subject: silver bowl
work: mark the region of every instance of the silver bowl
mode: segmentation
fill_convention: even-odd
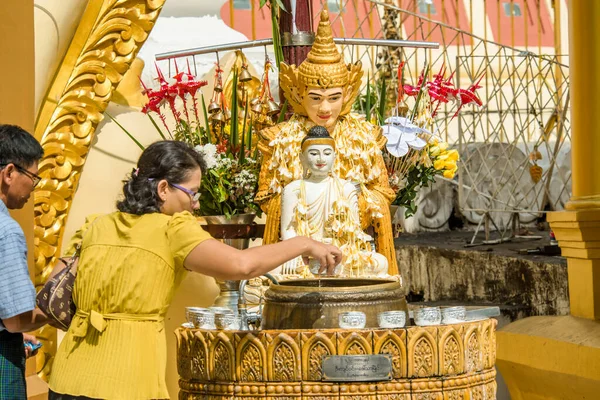
[[[320,268],[321,266],[318,260],[314,259],[310,259],[309,262],[309,269],[312,274],[316,276],[320,275],[322,276],[328,276],[326,271],[325,271],[320,274],[319,273]],[[342,264],[338,264],[334,269],[332,277],[333,276],[338,276],[342,271]]]
[[[366,317],[365,313],[357,311],[350,311],[348,312],[343,312],[339,314],[339,327],[343,329],[361,329],[365,327],[366,323]]]
[[[208,308],[198,307],[186,307],[185,310],[185,318],[188,322],[192,322],[192,315],[197,312],[209,312]]]
[[[426,307],[418,309],[414,313],[414,317],[415,323],[419,326],[427,326],[440,325],[442,318],[441,311],[439,307]]]
[[[232,309],[227,307],[212,306],[208,309],[212,312],[216,315],[221,314],[236,314],[236,311],[232,310]]]
[[[186,307],[185,312],[187,322],[194,324],[193,323],[193,316],[195,313],[202,312],[210,312],[209,309],[200,307]]]
[[[197,311],[192,314],[192,322],[195,327],[201,329],[215,329],[215,316],[212,312],[208,311]]]
[[[378,314],[378,321],[379,327],[384,328],[400,328],[405,326],[406,322],[406,313],[403,311],[386,311]]]
[[[215,314],[214,322],[215,322],[216,329],[223,330],[239,330],[241,323],[241,318],[238,316],[236,316],[232,313],[223,313],[219,314]]]
[[[442,324],[452,324],[461,323],[466,321],[466,308],[463,306],[452,307],[442,308],[441,313],[442,311]]]

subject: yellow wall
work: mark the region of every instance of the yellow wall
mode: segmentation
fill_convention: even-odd
[[[81,0],[34,0],[35,41],[35,110],[37,115],[39,106],[60,62],[64,56],[80,20],[87,3]]]

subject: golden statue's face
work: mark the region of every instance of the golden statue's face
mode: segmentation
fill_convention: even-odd
[[[309,119],[317,125],[323,126],[332,132],[343,108],[344,92],[343,88],[335,88],[323,89],[315,87],[309,87],[302,101],[302,105],[306,112]]]

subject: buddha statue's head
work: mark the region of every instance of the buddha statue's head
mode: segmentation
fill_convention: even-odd
[[[300,158],[305,172],[309,172],[307,175],[314,177],[326,177],[332,169],[335,159],[335,142],[325,127],[316,125],[312,127],[301,143],[301,154]]]
[[[360,60],[354,64],[345,64],[333,40],[332,31],[327,10],[323,10],[320,17],[320,21],[313,45],[305,60],[298,67],[281,63],[280,70],[280,83],[288,103],[292,106],[295,113],[306,116],[314,123],[325,127],[331,132],[339,117],[350,112],[353,103],[359,90],[362,73]]]

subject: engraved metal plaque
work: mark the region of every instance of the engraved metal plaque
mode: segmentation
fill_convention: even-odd
[[[391,355],[385,354],[380,354],[376,355],[328,355],[323,357],[322,368],[323,373],[322,378],[323,381],[356,382],[365,381],[383,381],[392,379],[392,359]]]

